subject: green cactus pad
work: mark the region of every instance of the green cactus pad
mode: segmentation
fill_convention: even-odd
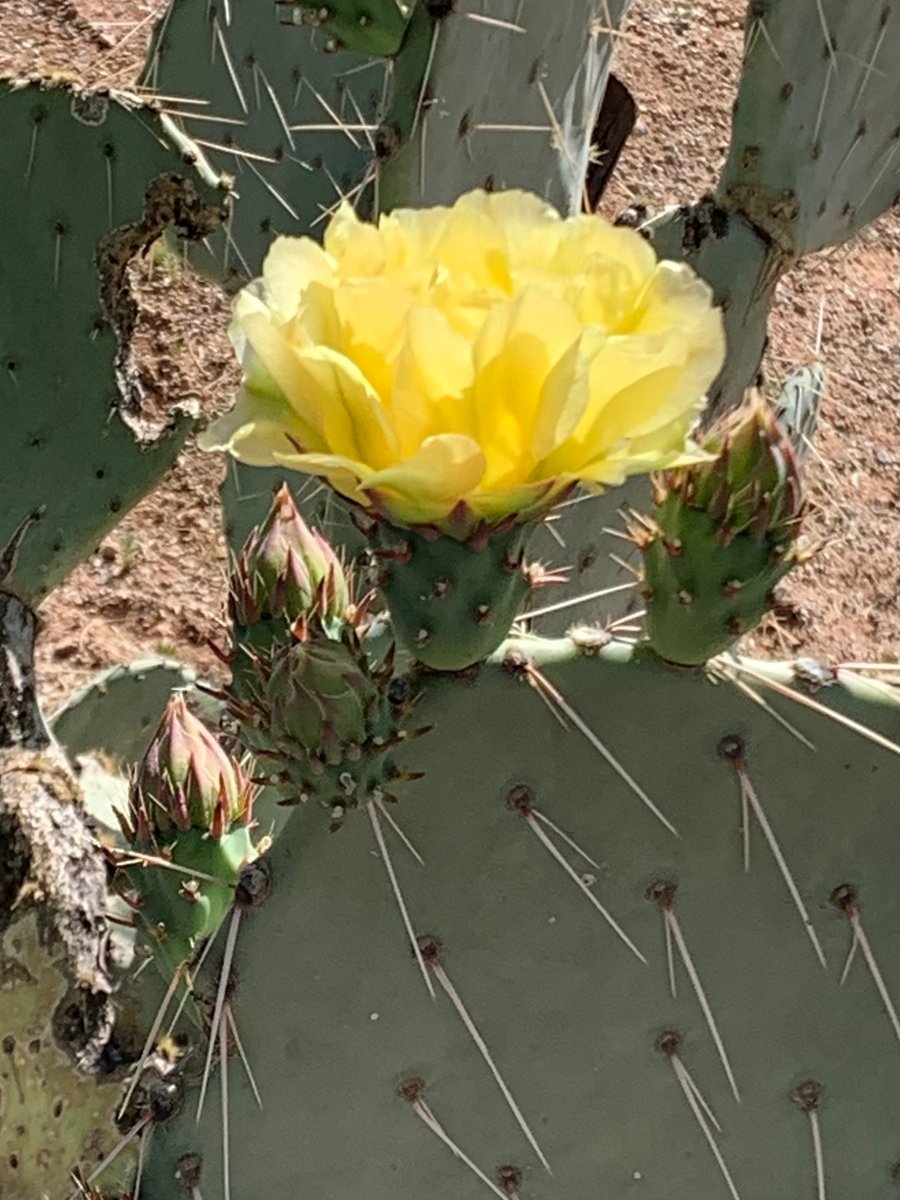
[[[673,494],[654,513],[662,531],[643,552],[647,637],[657,653],[672,663],[699,665],[726,649],[758,624],[763,614],[772,606],[772,590],[796,562],[792,551],[775,556],[771,539],[760,541],[745,534],[738,535],[725,547],[718,544],[719,527],[705,512],[682,508]],[[676,554],[667,549],[666,543],[682,546]]]
[[[6,674],[0,711],[5,744],[0,749],[0,991],[0,1192],[5,1200],[32,1200],[43,1196],[65,1197],[71,1189],[71,1170],[78,1164],[96,1164],[119,1138],[112,1120],[119,1089],[109,1083],[109,1069],[117,1064],[112,1035],[113,1017],[105,870],[80,807],[80,798],[70,774],[51,746],[41,750],[10,746],[9,677],[18,682],[19,672]],[[14,662],[18,642],[14,632],[4,649],[10,662]],[[14,628],[14,620],[6,623],[7,636]],[[26,693],[23,707],[34,706]],[[40,734],[28,740],[41,746]]]
[[[521,1171],[521,1200],[640,1194],[651,1200],[726,1200],[730,1193],[659,1036],[675,1031],[679,1056],[722,1125],[713,1136],[741,1197],[788,1200],[817,1193],[810,1119],[791,1094],[809,1079],[823,1086],[819,1116],[828,1194],[892,1200],[900,1104],[897,1087],[898,1035],[861,951],[839,986],[854,930],[830,895],[844,881],[858,888],[860,918],[894,1007],[900,990],[900,927],[893,856],[885,851],[900,835],[897,756],[815,711],[776,700],[813,752],[740,691],[613,646],[592,658],[572,644],[522,641],[473,682],[447,677],[426,680],[416,714],[436,727],[410,751],[411,764],[427,773],[408,805],[401,793],[396,820],[425,860],[423,867],[384,829],[414,934],[441,939],[440,961],[554,1173],[545,1172],[438,976],[429,967],[435,1001],[427,993],[366,814],[352,814],[336,836],[312,807],[297,811],[272,852],[273,893],[238,946],[234,1015],[267,1108],[260,1114],[236,1062],[229,1068],[231,1193],[236,1196],[306,1192],[336,1200],[452,1200],[489,1193],[419,1115],[397,1086],[419,1078],[432,1117],[492,1181],[501,1165]],[[198,1127],[190,1102],[187,1113],[154,1137],[144,1200],[169,1200],[179,1155],[200,1153],[209,1187],[222,1187],[220,1114],[211,1104]],[[829,710],[897,734],[897,703],[847,676],[817,696]],[[670,995],[664,931],[664,884],[678,884],[672,908],[713,1017],[742,1101],[737,1104],[701,1005],[675,944],[676,997]],[[743,868],[742,807],[735,766],[721,754],[733,734],[744,740],[748,775],[810,923],[800,914],[751,804],[748,871]],[[569,877],[509,799],[518,784],[531,788],[533,804],[595,860],[588,863],[551,828],[537,821],[577,877]],[[680,833],[676,838],[574,725],[574,711]],[[563,730],[537,691],[522,679],[529,657],[571,706]],[[642,963],[585,897],[578,878],[648,960]],[[753,670],[784,686],[793,678],[790,668],[755,663]]]
[[[377,56],[390,56],[398,51],[404,36],[410,11],[416,0],[345,0],[331,0],[326,4],[318,0],[282,0],[281,9],[288,13],[293,23],[313,28],[325,36],[334,49],[344,49],[359,54]]]
[[[51,718],[52,733],[73,762],[81,755],[99,752],[127,766],[138,762],[146,750],[172,691],[190,689],[197,677],[194,670],[171,660],[149,659],[109,669],[98,676],[68,700]]]
[[[523,0],[486,13],[453,4],[418,2],[393,74],[391,92],[382,127],[383,164],[380,173],[381,208],[451,202],[472,187],[501,188],[522,187],[542,195],[564,212],[579,212],[594,127],[610,66],[613,35],[628,4],[612,0],[599,13],[579,0]]]
[[[128,263],[171,225],[190,237],[204,237],[221,220],[226,194],[200,154],[153,108],[103,92],[37,82],[0,82],[0,136],[5,150],[0,185],[0,401],[4,414],[0,457],[18,467],[0,476],[0,548],[28,521],[7,587],[34,602],[56,585],[169,469],[193,423],[187,410],[173,408],[166,421],[155,424],[142,406],[140,386],[130,362],[129,343],[136,313],[125,274]]]
[[[36,916],[32,913],[0,934],[0,965],[4,981],[0,996],[0,1134],[4,1151],[0,1159],[0,1192],[5,1200],[30,1200],[47,1195],[64,1197],[71,1188],[70,1170],[75,1163],[97,1163],[120,1138],[112,1121],[122,1093],[117,1082],[99,1083],[92,1073],[77,1071],[59,1036],[57,1012],[71,995],[70,982],[41,937]],[[106,1178],[106,1182],[122,1181],[130,1171],[130,1155],[125,1155]]]
[[[800,546],[801,526],[807,503],[803,478],[789,435],[778,421],[773,407],[758,393],[751,393],[742,405],[716,422],[701,445],[711,459],[656,475],[652,518],[632,518],[630,533],[643,552],[647,632],[651,645],[665,660],[685,665],[701,665],[756,626],[773,602],[773,589],[792,567],[812,553]]]
[[[377,552],[380,568],[378,580],[390,611],[392,626],[399,643],[424,665],[439,671],[460,671],[488,657],[507,636],[528,595],[529,583],[522,557],[532,526],[519,525],[506,532],[487,535],[483,543],[472,545],[444,536],[428,538],[413,530],[395,529],[385,525],[379,534],[383,548]]]
[[[199,942],[217,930],[233,901],[241,867],[257,857],[249,831],[245,826],[237,826],[219,840],[195,829],[179,833],[177,840],[165,852],[178,870],[152,864],[136,865],[128,869],[129,880],[141,897],[139,926],[142,943],[151,949],[155,960],[167,981],[181,964],[189,961]]]
[[[794,257],[841,243],[896,202],[900,187],[900,14],[898,6],[861,0],[819,0],[814,4],[799,4],[794,0],[756,0],[750,6],[746,24],[744,67],[734,114],[731,147],[719,190],[729,203],[739,208],[787,256]]]
[[[154,33],[141,82],[164,96],[209,101],[205,104],[166,101],[179,123],[206,142],[211,161],[234,176],[237,196],[229,228],[196,249],[190,260],[201,273],[235,289],[259,274],[265,253],[276,234],[320,233],[328,210],[339,204],[341,193],[354,193],[370,165],[376,106],[382,90],[384,66],[377,63],[363,72],[346,74],[367,64],[362,56],[328,52],[326,36],[281,24],[277,5],[240,0],[212,4],[204,0],[171,0]]]

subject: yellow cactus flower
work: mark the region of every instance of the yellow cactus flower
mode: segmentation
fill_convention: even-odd
[[[333,216],[321,247],[308,238],[277,238],[266,257],[262,275],[236,299],[232,335],[244,365],[243,385],[234,409],[211,426],[200,443],[254,465],[281,465],[322,477],[350,500],[401,525],[430,525],[462,537],[478,525],[536,518],[575,483],[598,489],[622,483],[628,475],[679,465],[691,457],[689,436],[724,357],[723,323],[708,288],[686,265],[659,261],[639,234],[589,215],[563,219],[551,206],[528,192],[472,192],[450,207],[395,211],[370,225],[345,205]]]

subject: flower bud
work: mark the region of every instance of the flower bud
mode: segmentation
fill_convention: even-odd
[[[246,825],[250,823],[255,789],[238,762],[227,755],[204,724],[189,712],[183,695],[175,693],[169,701],[157,731],[132,781],[129,800],[132,838],[137,844],[148,845],[176,840],[179,832],[195,829],[221,839],[236,824]]]
[[[711,428],[702,445],[708,459],[655,477],[653,517],[635,520],[630,530],[643,555],[647,633],[654,650],[667,661],[685,665],[703,664],[755,627],[774,602],[774,588],[790,569],[809,555],[797,545],[806,502],[801,471],[789,435],[781,428],[770,405],[760,395],[751,395],[738,409],[725,415]]]
[[[283,619],[290,624],[299,619],[309,622],[317,618],[331,637],[339,630],[350,603],[350,593],[346,574],[338,556],[325,538],[305,523],[286,484],[276,494],[266,520],[249,535],[234,565],[231,582],[231,614],[236,624],[246,626],[269,620]]]
[[[377,688],[344,645],[330,642],[296,642],[276,655],[266,682],[264,706],[267,717],[267,733],[276,747],[280,745],[288,752],[302,751],[329,764],[337,764],[368,740],[379,711],[379,696]]]
[[[796,525],[803,513],[805,505],[800,467],[790,437],[780,425],[770,404],[760,394],[751,394],[740,407],[724,416],[712,427],[701,447],[715,458],[671,472],[665,476],[665,484],[678,490],[690,507],[705,510],[718,524],[720,541],[724,544],[745,531],[758,542],[782,530],[796,536]]]

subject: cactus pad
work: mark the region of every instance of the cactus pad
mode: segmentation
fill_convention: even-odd
[[[692,665],[703,664],[756,626],[773,603],[774,588],[793,566],[812,553],[798,546],[806,502],[802,474],[789,436],[776,418],[774,408],[759,394],[750,393],[744,404],[715,423],[702,445],[712,459],[656,475],[653,517],[632,520],[631,534],[643,553],[648,638],[656,651],[669,662]]]
[[[345,49],[355,53],[376,56],[391,56],[399,49],[406,29],[408,15],[416,0],[391,0],[332,0],[327,5],[318,0],[284,0],[282,10],[288,13],[292,22],[317,30],[326,37],[329,50]]]
[[[145,752],[172,691],[190,688],[197,678],[193,669],[169,660],[148,659],[112,668],[98,676],[72,697],[53,716],[51,726],[53,734],[73,762],[81,755],[99,752],[124,764],[136,764]]]
[[[134,100],[71,86],[9,81],[0,84],[0,121],[5,156],[0,181],[0,399],[4,413],[2,458],[19,466],[0,478],[0,547],[29,519],[7,586],[27,600],[39,599],[68,573],[169,469],[193,422],[186,410],[173,410],[167,421],[156,427],[142,407],[140,387],[130,362],[129,344],[136,313],[125,272],[130,261],[171,225],[190,237],[203,237],[221,220],[226,194],[197,152],[159,112]]]
[[[251,0],[231,0],[214,4],[201,0],[172,0],[155,30],[142,82],[163,95],[185,99],[168,101],[175,119],[205,143],[212,162],[234,176],[237,197],[228,229],[192,253],[192,263],[200,272],[235,289],[260,273],[263,257],[274,235],[314,232],[345,192],[354,198],[371,160],[375,111],[383,87],[383,64],[352,74],[367,63],[361,56],[329,52],[328,39],[321,33],[290,28],[279,22],[276,6]]]
[[[460,671],[486,658],[505,639],[524,604],[530,586],[523,550],[531,528],[519,525],[503,533],[487,534],[482,542],[459,542],[445,535],[429,539],[412,530],[383,527],[384,549],[375,552],[380,562],[379,583],[390,610],[392,626],[399,643],[424,664],[436,670]]]
[[[489,11],[424,0],[417,4],[392,76],[390,96],[382,124],[380,186],[381,207],[447,203],[474,187],[506,189],[520,186],[543,196],[563,212],[580,212],[592,137],[609,70],[614,33],[628,4],[620,0],[588,5],[578,0],[557,0],[551,7],[540,0],[517,0],[492,7]]]
[[[891,206],[900,192],[900,12],[895,5],[859,0],[818,0],[813,8],[790,0],[754,0],[747,16],[744,68],[734,114],[731,146],[719,191],[771,239],[780,252],[791,258],[841,243]]]
[[[688,1200],[816,1195],[817,1177],[810,1112],[817,1117],[828,1194],[891,1200],[895,1187],[900,936],[893,860],[883,849],[898,837],[897,756],[818,712],[792,705],[787,714],[812,751],[744,694],[701,673],[672,670],[615,644],[593,656],[575,644],[522,641],[468,682],[452,677],[424,680],[416,715],[435,727],[408,756],[427,776],[395,808],[397,822],[425,861],[423,866],[384,828],[417,949],[412,953],[370,821],[354,812],[336,834],[313,806],[297,810],[271,853],[272,894],[238,944],[234,1014],[266,1107],[260,1115],[237,1062],[229,1064],[230,1182],[233,1196],[308,1191],[331,1199],[448,1200],[489,1194],[544,1200],[595,1194]],[[154,1137],[145,1200],[168,1200],[181,1155],[202,1156],[205,1186],[222,1187],[220,1114],[209,1104],[198,1126],[190,1110]],[[847,675],[817,696],[827,709],[896,733],[897,705]],[[882,993],[860,941],[842,987],[842,969],[861,928],[880,974]],[[756,664],[752,669],[781,687],[792,681],[791,668]],[[480,1183],[444,1137],[484,1173]],[[582,735],[578,721],[596,733],[606,754]],[[707,1117],[684,1072],[711,1107]]]
[[[0,1063],[0,1194],[7,1200],[32,1200],[39,1196],[65,1196],[71,1188],[70,1170],[77,1164],[96,1164],[118,1138],[112,1118],[120,1089],[104,1077],[111,1063],[112,983],[108,969],[105,872],[83,818],[73,780],[52,753],[4,748],[0,748],[0,907]]]

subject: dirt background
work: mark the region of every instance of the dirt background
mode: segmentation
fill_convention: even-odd
[[[821,355],[830,372],[809,480],[815,510],[807,525],[811,538],[828,540],[814,564],[792,574],[785,587],[789,603],[757,631],[746,648],[761,655],[782,657],[807,654],[829,661],[898,661],[898,468],[900,464],[897,339],[900,311],[897,286],[898,218],[894,210],[842,248],[809,258],[780,285],[765,368],[774,381],[812,357],[820,308],[825,306]],[[109,664],[162,653],[178,656],[214,678],[218,663],[206,643],[221,636],[226,562],[216,493],[224,465],[191,446],[158,490],[144,501],[41,608],[40,677],[50,706]],[[725,153],[742,49],[743,1],[635,0],[626,32],[619,40],[615,68],[638,102],[639,120],[600,209],[608,217],[635,201],[655,207],[694,199],[713,185]],[[153,254],[139,270],[143,314],[137,339],[144,380],[153,408],[194,397],[208,413],[228,407],[239,377],[225,336],[229,307],[216,290],[183,273],[177,257]],[[165,4],[144,0],[0,0],[0,75],[59,72],[126,88],[137,76],[153,22]]]

